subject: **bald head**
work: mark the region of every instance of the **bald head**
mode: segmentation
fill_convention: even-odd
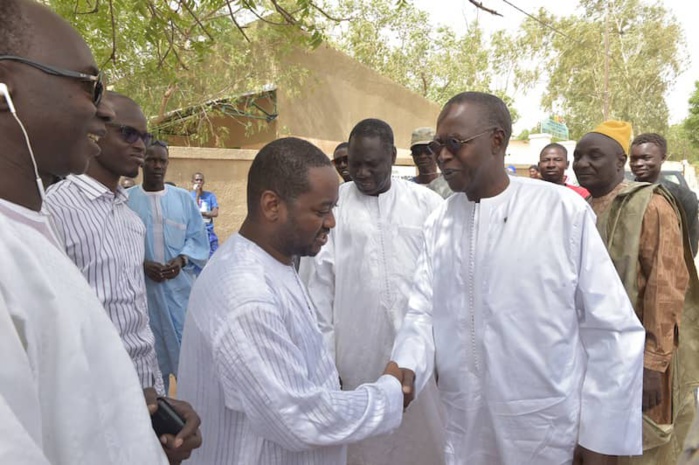
[[[5,83],[32,146],[39,174],[43,180],[84,172],[90,159],[100,153],[96,140],[105,133],[105,122],[112,116],[95,103],[99,94],[98,70],[90,49],[80,35],[66,21],[38,2],[27,0],[0,0],[0,54],[20,56],[19,60],[0,60],[0,82]],[[34,209],[41,208],[34,180],[33,165],[25,138],[4,100],[0,98],[0,137],[4,141],[0,153],[0,159],[4,166],[0,171],[0,185],[8,187],[0,190],[0,197]],[[52,67],[60,71],[47,72]]]
[[[0,2],[0,55],[8,55],[23,56],[26,52],[28,48],[31,35],[30,24],[26,21],[24,5],[27,1],[19,0],[4,0]]]
[[[495,95],[481,92],[463,92],[452,97],[444,106],[438,118],[438,124],[445,118],[449,111],[450,107],[457,105],[468,104],[479,110],[479,118],[487,126],[501,129],[505,135],[504,148],[506,148],[512,133],[512,120],[511,115],[504,101]]]

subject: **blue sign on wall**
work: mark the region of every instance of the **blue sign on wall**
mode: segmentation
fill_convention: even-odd
[[[557,122],[551,119],[546,119],[541,122],[541,133],[550,133],[553,137],[564,140],[569,140],[569,131],[567,127],[564,123]]]

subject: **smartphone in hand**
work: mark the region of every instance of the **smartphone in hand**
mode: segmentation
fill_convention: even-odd
[[[181,431],[185,423],[184,419],[177,413],[169,402],[164,397],[158,397],[157,402],[158,408],[155,413],[151,416],[152,424],[154,430],[157,436],[168,434],[175,435]]]

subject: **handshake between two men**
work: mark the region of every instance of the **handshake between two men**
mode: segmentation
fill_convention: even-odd
[[[393,376],[401,383],[404,399],[403,404],[405,410],[414,399],[415,395],[415,373],[409,369],[399,367],[394,361],[390,361],[386,367],[383,374],[387,374]]]

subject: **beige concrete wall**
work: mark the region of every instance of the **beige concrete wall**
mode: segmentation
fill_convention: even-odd
[[[222,149],[211,148],[178,147],[170,146],[170,161],[167,174],[167,180],[174,182],[176,186],[191,190],[191,175],[198,171],[203,173],[205,177],[205,190],[211,191],[216,194],[220,207],[219,217],[215,219],[215,230],[222,242],[238,230],[247,212],[246,203],[246,183],[248,170],[257,151],[250,150]]]
[[[177,128],[179,135],[171,134],[165,136],[171,145],[259,149],[266,143],[283,136],[295,136],[314,141],[325,153],[330,153],[339,142],[346,141],[355,124],[364,118],[379,118],[389,123],[393,129],[397,148],[409,149],[411,132],[417,127],[434,126],[440,110],[440,106],[388,79],[346,55],[326,45],[322,45],[314,50],[299,49],[282,57],[280,67],[289,66],[299,67],[307,70],[307,75],[302,81],[291,87],[281,86],[275,91],[255,99],[251,97],[242,100],[236,107],[242,113],[260,113],[250,105],[253,101],[271,114],[278,113],[277,119],[270,122],[238,116],[213,116],[207,121],[200,123],[194,118],[191,123],[198,126]],[[204,142],[186,137],[185,131],[203,131],[209,134]],[[208,128],[225,128],[222,135]]]
[[[215,221],[215,229],[221,242],[225,240],[232,234],[237,232],[247,213],[246,198],[247,174],[257,151],[253,150],[226,149],[170,146],[170,159],[167,174],[167,181],[173,182],[179,187],[191,190],[191,177],[196,172],[202,172],[205,177],[205,189],[214,192],[220,205],[219,217]],[[398,158],[397,164],[411,166],[412,158],[403,156]]]
[[[364,118],[379,118],[390,124],[393,129],[397,147],[408,149],[412,131],[418,127],[435,125],[440,106],[388,79],[346,55],[326,45],[322,45],[313,51],[300,50],[286,56],[284,60],[309,69],[309,76],[302,87],[290,95],[282,88],[278,89],[279,130],[281,135],[293,135],[306,138],[320,138],[332,141],[345,141],[355,124]]]

